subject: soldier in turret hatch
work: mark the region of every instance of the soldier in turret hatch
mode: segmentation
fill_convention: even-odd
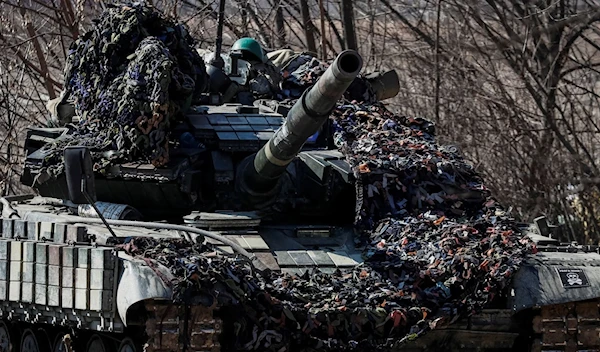
[[[250,69],[247,88],[253,93],[255,98],[275,98],[280,91],[281,74],[278,68],[271,63],[262,47],[255,39],[249,38],[241,38],[234,43],[230,50],[230,56],[235,55],[241,59],[249,63]]]

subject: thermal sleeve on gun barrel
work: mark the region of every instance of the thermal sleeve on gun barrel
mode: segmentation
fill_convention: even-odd
[[[307,139],[316,132],[327,120],[336,103],[357,76],[362,67],[362,58],[355,50],[346,50],[339,54],[332,64],[320,78],[315,85],[306,91],[290,110],[283,125],[265,145],[252,158],[252,162],[247,163],[239,181],[243,192],[253,194],[267,193],[275,187],[279,178],[285,171],[287,167],[302,148]]]

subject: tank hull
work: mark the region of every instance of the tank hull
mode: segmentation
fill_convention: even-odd
[[[235,314],[214,305],[180,305],[173,302],[170,269],[155,262],[125,254],[122,250],[127,238],[144,237],[181,239],[182,233],[152,229],[143,225],[136,227],[114,227],[120,240],[112,244],[109,232],[91,219],[70,215],[47,199],[22,199],[10,202],[12,211],[6,211],[2,221],[0,243],[0,310],[0,346],[4,331],[15,352],[35,338],[36,343],[58,348],[67,343],[83,351],[96,351],[100,344],[106,351],[141,351],[143,347],[148,351],[211,351],[230,350],[224,337],[231,333],[225,327]],[[417,339],[400,344],[390,340],[386,351],[428,351],[441,348],[450,351],[563,351],[599,350],[600,327],[600,255],[591,248],[580,250],[552,245],[539,247],[542,252],[526,261],[511,283],[512,293],[503,304],[432,330]],[[314,267],[326,272],[360,265],[360,252],[353,250],[351,228],[311,225],[266,225],[251,213],[194,213],[185,218],[185,225],[213,231],[243,244],[244,249],[274,271],[300,274]],[[333,251],[329,261],[309,247],[316,243],[328,247]],[[571,285],[561,269],[579,273],[580,284]],[[228,254],[232,248],[214,239],[204,238],[219,249]],[[300,263],[303,254],[313,261]]]

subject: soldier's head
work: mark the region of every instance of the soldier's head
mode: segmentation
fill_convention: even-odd
[[[239,52],[242,59],[251,62],[265,62],[265,55],[263,50],[260,44],[255,39],[251,38],[241,38],[235,42],[231,48],[230,52]]]

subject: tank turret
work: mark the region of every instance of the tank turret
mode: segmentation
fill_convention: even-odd
[[[314,135],[327,120],[335,104],[357,76],[362,67],[362,58],[356,51],[346,50],[339,54],[331,65],[319,79],[314,86],[304,92],[288,113],[284,123],[258,152],[245,159],[239,169],[236,179],[236,188],[242,200],[247,204],[257,206],[269,201],[278,194],[278,184],[287,167],[296,156],[310,136]]]

